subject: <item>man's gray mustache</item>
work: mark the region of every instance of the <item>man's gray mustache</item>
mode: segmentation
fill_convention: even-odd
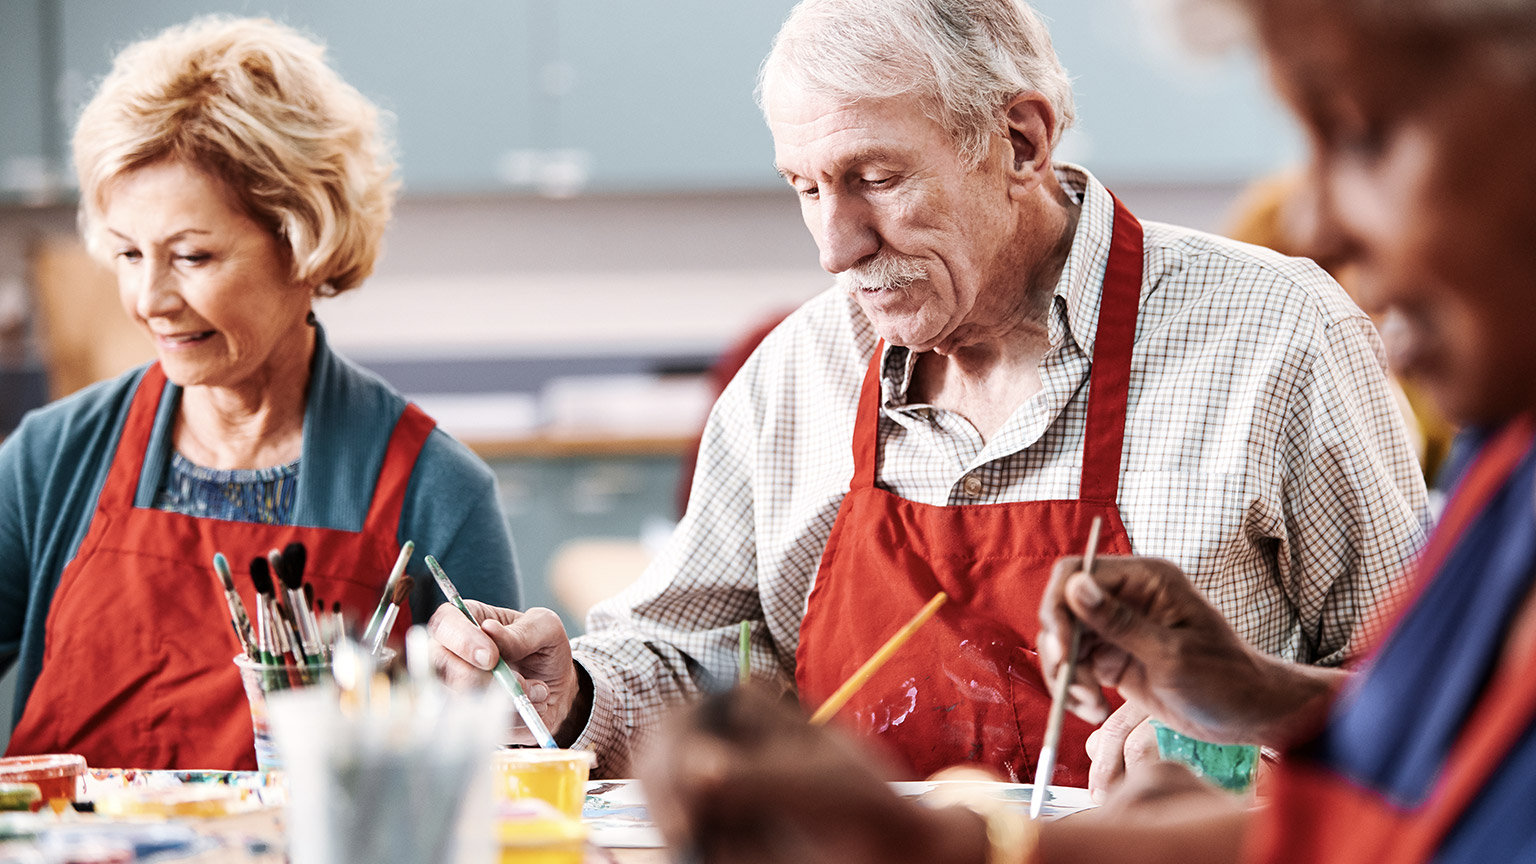
[[[887,288],[902,289],[927,276],[927,265],[918,259],[898,257],[885,257],[872,260],[837,274],[836,280],[839,287],[849,292],[872,288]]]

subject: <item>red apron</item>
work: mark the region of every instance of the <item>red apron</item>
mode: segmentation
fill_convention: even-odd
[[[91,766],[166,769],[256,769],[251,719],[241,680],[232,658],[243,652],[231,628],[226,603],[210,562],[221,550],[230,560],[239,592],[253,621],[255,594],[245,564],[294,540],[307,546],[306,580],[327,606],[339,601],[350,622],[371,614],[399,549],[398,525],[410,473],[435,422],[410,404],[394,428],[362,532],[208,519],[134,506],[134,498],[166,379],[157,363],[147,369],[134,397],[87,536],[61,576],[48,612],[42,670],[9,743],[7,754],[82,753]],[[409,624],[409,608],[402,610],[396,632]]]
[[[834,523],[807,606],[798,648],[796,677],[802,703],[812,708],[833,692],[907,620],[941,589],[951,598],[837,716],[841,724],[882,741],[914,778],[960,763],[989,765],[1017,783],[1032,781],[1034,757],[1043,738],[1050,701],[1034,646],[1041,597],[1055,562],[1063,556],[1083,554],[1093,517],[1102,516],[1100,552],[1126,556],[1133,552],[1116,506],[1132,349],[1142,280],[1142,228],[1117,199],[1112,240],[1103,289],[1090,378],[1080,499],[939,507],[907,501],[876,486],[882,350],[878,345],[863,386],[853,439],[854,477]],[[1069,715],[1063,731],[1054,783],[1086,787],[1090,763],[1084,744],[1093,727]]]
[[[1261,815],[1248,847],[1246,860],[1260,862],[1386,862],[1410,864],[1432,860],[1448,834],[1506,756],[1536,720],[1536,690],[1527,671],[1536,668],[1536,650],[1519,662],[1502,661],[1453,745],[1435,789],[1420,807],[1407,810],[1396,807],[1372,790],[1362,788],[1322,766],[1299,759],[1283,761],[1276,776],[1269,811]],[[1420,561],[1421,586],[1429,582],[1470,525],[1516,469],[1535,438],[1530,422],[1513,423],[1475,462],[1459,486]],[[1530,619],[1529,612],[1510,629],[1517,633]]]

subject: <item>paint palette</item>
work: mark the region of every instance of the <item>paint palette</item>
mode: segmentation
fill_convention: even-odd
[[[1048,786],[1041,818],[1054,819],[1095,807],[1087,789],[1063,786]],[[1027,815],[1033,796],[1033,785],[1008,783],[988,784],[996,796],[1015,805]],[[938,788],[951,783],[960,783],[969,785],[969,781],[915,781],[890,783],[891,787],[899,796],[922,802]]]

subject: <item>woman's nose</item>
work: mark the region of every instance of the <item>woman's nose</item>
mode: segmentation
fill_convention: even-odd
[[[134,308],[139,317],[146,319],[168,316],[180,309],[183,303],[173,275],[168,267],[145,259],[119,278],[129,281],[127,287],[132,293]]]

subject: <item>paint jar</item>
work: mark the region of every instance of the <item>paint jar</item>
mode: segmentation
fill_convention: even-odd
[[[1252,788],[1260,758],[1260,748],[1252,745],[1228,745],[1211,743],[1185,735],[1156,720],[1151,720],[1156,733],[1160,757],[1165,760],[1178,762],[1187,766],[1196,774],[1229,791],[1244,792]]]
[[[587,828],[581,821],[560,812],[546,802],[535,798],[524,798],[500,803],[497,815],[497,832],[500,864],[582,864],[585,860]]]
[[[42,803],[60,799],[70,802],[76,801],[87,766],[85,757],[75,754],[45,754],[39,755],[6,757],[0,760],[0,783],[28,783],[37,785]]]
[[[28,782],[23,783],[5,782],[0,784],[0,811],[31,811],[40,808],[43,803],[41,792],[37,784]]]
[[[272,735],[267,706],[268,693],[308,686],[330,679],[330,668],[324,665],[310,666],[294,664],[264,664],[241,654],[233,659],[239,669],[251,712],[257,768],[264,772],[281,770],[282,763]]]
[[[592,751],[536,748],[508,748],[496,751],[494,759],[494,781],[498,797],[505,801],[533,798],[545,801],[570,818],[580,819],[585,798],[585,785],[597,758]]]

